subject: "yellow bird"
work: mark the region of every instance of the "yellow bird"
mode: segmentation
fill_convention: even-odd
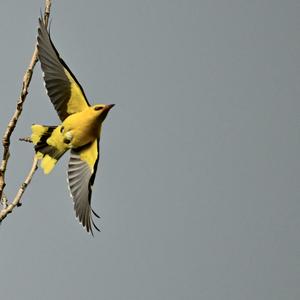
[[[92,106],[88,103],[87,99],[81,86],[67,65],[60,57],[56,49],[42,20],[39,18],[39,25],[37,41],[38,55],[44,75],[45,86],[49,97],[55,108],[62,123],[57,126],[32,125],[32,132],[31,139],[35,146],[36,155],[41,161],[41,166],[46,174],[50,173],[59,159],[66,151],[71,150],[70,160],[68,166],[68,182],[71,195],[73,199],[76,216],[89,233],[90,231],[93,235],[92,225],[99,231],[92,218],[92,213],[97,217],[99,216],[91,209],[91,198],[92,186],[94,182],[99,158],[99,143],[102,124],[109,111],[114,105],[99,104]]]

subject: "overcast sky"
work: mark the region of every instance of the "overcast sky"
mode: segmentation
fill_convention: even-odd
[[[300,300],[300,97],[300,2],[293,0],[128,0],[92,1],[66,0],[53,1],[51,33],[56,47],[84,88],[90,103],[116,103],[103,125],[100,163],[93,190],[92,204],[101,219],[96,221],[101,230],[94,238],[87,234],[75,218],[66,180],[68,153],[64,156],[50,175],[46,176],[38,169],[23,198],[23,205],[7,218],[0,227],[0,299],[31,299],[180,300],[186,299],[223,300]],[[1,56],[1,93],[0,130],[2,134],[15,108],[24,72],[30,60],[35,42],[39,13],[44,4],[42,0],[1,1],[0,18]],[[30,168],[33,154],[32,145],[17,141],[18,137],[29,135],[31,123],[58,124],[58,117],[44,90],[40,65],[36,67],[22,116],[12,138],[11,158],[8,165],[6,195],[11,199]]]

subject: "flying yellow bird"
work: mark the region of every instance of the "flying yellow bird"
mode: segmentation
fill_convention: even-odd
[[[92,106],[88,103],[87,99],[81,86],[67,65],[60,57],[56,49],[42,20],[39,18],[38,41],[38,55],[44,75],[44,80],[48,95],[55,108],[62,123],[57,126],[32,125],[32,132],[31,139],[35,146],[36,155],[41,161],[41,166],[46,174],[50,173],[61,156],[70,149],[71,153],[68,168],[68,182],[71,195],[73,199],[76,216],[89,233],[93,234],[92,225],[99,231],[92,218],[92,213],[97,217],[99,216],[91,209],[91,198],[92,186],[94,182],[99,158],[99,143],[102,124],[109,111],[114,105],[99,104]]]

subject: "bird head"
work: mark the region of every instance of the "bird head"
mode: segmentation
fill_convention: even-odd
[[[102,104],[98,104],[93,106],[92,107],[92,108],[94,112],[97,116],[101,123],[102,122],[105,120],[105,119],[107,115],[110,110],[115,104],[108,104],[110,105]]]

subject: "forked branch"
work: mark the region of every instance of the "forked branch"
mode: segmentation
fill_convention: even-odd
[[[22,86],[19,98],[17,102],[16,109],[6,129],[2,140],[3,148],[3,154],[1,163],[0,168],[0,196],[2,207],[0,211],[0,223],[15,207],[20,205],[20,201],[23,194],[31,180],[37,168],[37,164],[38,162],[36,158],[33,159],[33,163],[31,169],[28,174],[25,180],[21,185],[15,197],[10,204],[8,200],[4,194],[4,189],[6,184],[5,179],[5,175],[7,168],[8,161],[10,156],[10,142],[11,136],[16,126],[23,109],[24,104],[28,93],[29,86],[31,81],[34,68],[38,60],[38,53],[37,46],[35,46],[35,49],[28,67],[24,75],[23,79]],[[51,5],[52,0],[45,0],[44,18],[44,22],[47,27],[49,18]]]

